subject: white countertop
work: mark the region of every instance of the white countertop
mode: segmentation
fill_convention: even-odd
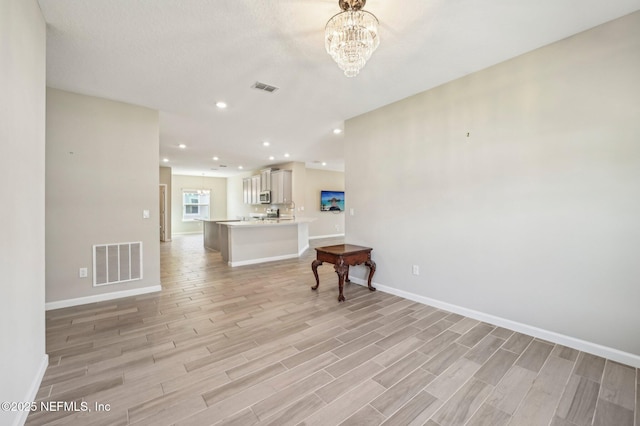
[[[280,226],[295,225],[312,222],[316,220],[315,218],[305,217],[298,217],[294,219],[284,218],[277,218],[260,220],[240,221],[218,222],[221,225],[229,227],[251,227],[274,226]]]

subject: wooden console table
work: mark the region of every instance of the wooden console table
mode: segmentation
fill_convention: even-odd
[[[371,284],[372,278],[376,270],[376,266],[375,262],[371,260],[371,254],[372,248],[348,244],[343,244],[316,248],[317,259],[312,262],[312,269],[317,283],[310,289],[315,290],[319,287],[319,279],[317,271],[317,267],[326,262],[333,264],[338,277],[339,294],[338,301],[344,301],[343,290],[344,282],[350,282],[349,277],[349,266],[364,264],[369,267],[368,287],[371,292],[376,290]]]

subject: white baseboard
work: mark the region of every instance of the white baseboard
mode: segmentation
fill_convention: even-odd
[[[71,299],[49,302],[45,303],[45,310],[50,310],[98,302],[117,299],[131,296],[135,296],[143,294],[158,292],[162,290],[162,285],[156,285],[147,287],[121,291],[112,292],[89,296]]]
[[[306,246],[302,248],[303,249],[298,252],[298,257],[303,256],[301,255],[305,253],[304,252],[308,250],[310,246],[309,245],[308,243]]]
[[[289,254],[285,255],[254,259],[242,261],[234,261],[236,262],[229,261],[227,264],[232,267],[242,266],[255,264],[275,261],[296,258],[300,257],[296,254]]]
[[[309,245],[307,245],[297,254],[289,254],[269,257],[239,261],[228,261],[227,264],[232,267],[242,266],[255,264],[275,261],[296,258],[300,257],[305,251],[309,249]]]
[[[309,240],[319,239],[330,238],[343,237],[346,235],[343,233],[339,234],[333,234],[327,235],[311,236],[310,235]]]
[[[640,369],[640,356],[576,338],[496,316],[445,302],[418,295],[391,287],[376,283],[371,283],[377,290],[454,313],[525,334],[595,355],[628,365]],[[350,277],[351,281],[360,285],[367,286],[367,281],[357,277]]]
[[[36,396],[40,387],[43,378],[45,373],[48,366],[48,354],[44,354],[39,367],[24,398],[22,401],[31,402],[36,400]],[[13,423],[14,426],[21,426],[25,424],[29,411],[18,411]]]

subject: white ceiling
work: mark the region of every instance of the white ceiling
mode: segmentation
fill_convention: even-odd
[[[345,120],[484,68],[640,9],[640,0],[413,0],[397,1],[368,0],[365,9],[376,15],[381,23],[380,46],[362,72],[355,78],[346,78],[325,51],[323,38],[326,21],[339,11],[338,0],[38,0],[47,24],[47,84],[52,87],[148,107],[160,110],[160,159],[176,174],[227,176],[239,173],[241,164],[245,171],[288,161],[304,161],[310,167],[342,170],[344,136],[331,133],[333,128],[342,128]],[[272,94],[249,88],[258,81],[280,88]],[[216,101],[228,102],[226,111],[215,108]],[[262,146],[263,141],[271,142],[269,147]]]

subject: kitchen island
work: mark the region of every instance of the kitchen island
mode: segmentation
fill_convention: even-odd
[[[315,218],[297,218],[293,219],[271,219],[243,221],[216,221],[218,240],[216,244],[225,262],[232,267],[273,261],[299,257],[309,246],[309,234],[308,225]],[[207,224],[205,222],[205,242]]]
[[[203,243],[206,248],[217,251],[220,251],[220,224],[227,222],[240,222],[242,219],[219,219],[205,220],[199,219],[203,224]]]

